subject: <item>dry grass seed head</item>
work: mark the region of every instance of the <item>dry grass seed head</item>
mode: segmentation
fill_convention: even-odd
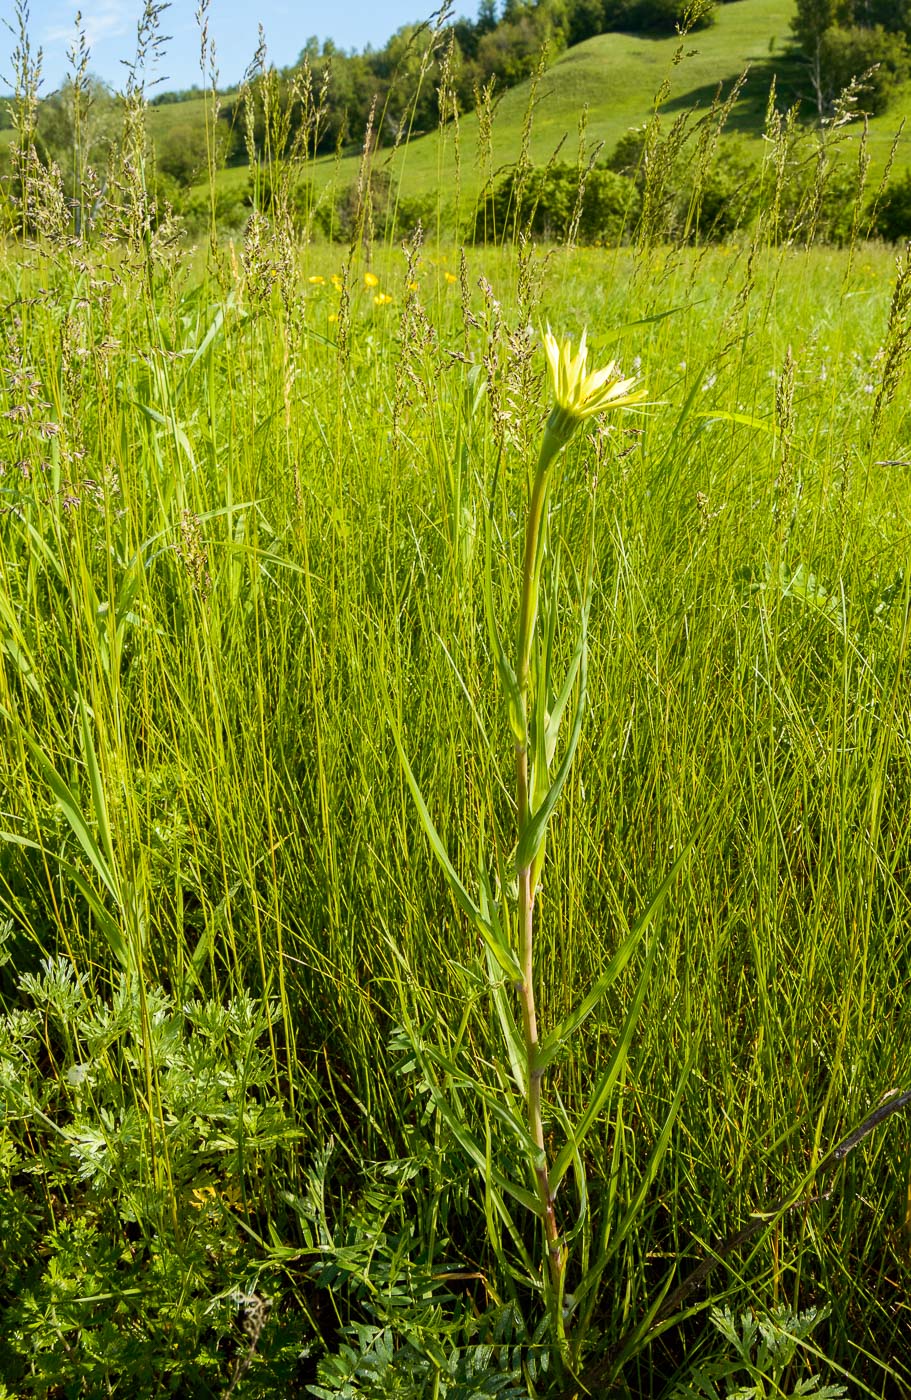
[[[775,396],[776,423],[778,434],[779,468],[774,485],[773,517],[779,542],[783,544],[785,537],[792,531],[797,501],[794,492],[794,460],[793,449],[795,366],[790,345],[788,346],[782,371],[777,381]]]
[[[881,426],[883,415],[895,396],[901,380],[904,366],[911,352],[911,241],[896,260],[896,279],[891,300],[885,339],[881,354],[882,370],[871,418],[870,435],[875,438]]]
[[[410,238],[402,245],[406,260],[405,281],[398,353],[395,364],[393,408],[393,440],[398,446],[404,409],[412,407],[416,397],[425,404],[431,402],[436,375],[433,371],[428,372],[428,356],[433,356],[437,349],[437,336],[421,302],[417,284],[418,266],[423,245],[423,229],[419,220]]]

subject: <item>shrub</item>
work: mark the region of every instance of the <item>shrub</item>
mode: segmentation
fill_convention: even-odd
[[[576,167],[564,163],[522,174],[519,170],[510,171],[486,197],[477,211],[472,234],[475,241],[503,240],[523,231],[557,242],[565,240],[569,234],[578,199],[579,173]],[[586,181],[577,230],[578,241],[584,243],[618,243],[627,229],[635,224],[639,206],[639,195],[634,182],[601,165],[589,172]]]
[[[851,236],[858,191],[858,170],[853,160],[830,154],[821,164],[819,148],[808,142],[798,146],[793,167],[782,191],[776,225],[768,227],[770,236],[780,241],[793,241],[801,243],[821,243],[842,246],[848,242]],[[771,189],[767,186],[762,197],[769,215],[768,205]]]
[[[170,128],[161,135],[156,142],[156,155],[159,169],[169,176],[180,186],[187,187],[194,182],[205,163],[205,151],[203,131],[187,122]]]
[[[208,187],[200,186],[187,190],[177,190],[172,201],[174,209],[190,236],[198,236],[208,228],[212,215],[212,202]],[[235,230],[243,226],[250,212],[241,189],[215,189],[215,220],[220,231]]]
[[[243,202],[247,210],[255,208],[273,218],[283,207],[289,216],[293,231],[299,236],[306,233],[313,216],[316,201],[311,180],[300,179],[297,169],[279,166],[272,168],[260,166],[255,171],[251,170]]]
[[[552,58],[562,45],[554,41],[557,37],[545,17],[532,10],[518,15],[514,20],[501,20],[496,28],[484,35],[478,46],[476,62],[481,80],[485,81],[494,74],[504,86],[512,86],[529,76],[537,66],[543,46],[548,45]]]
[[[627,29],[637,32],[672,34],[687,18],[688,12],[697,11],[690,27],[696,30],[714,25],[716,5],[710,0],[696,8],[691,0],[607,0],[605,7],[605,28],[616,29]]]
[[[896,242],[911,238],[911,171],[907,171],[901,178],[891,181],[884,191],[875,213],[872,232],[887,241]]]
[[[605,163],[607,168],[617,173],[634,179],[641,184],[643,177],[642,163],[648,129],[646,125],[628,129],[620,139]]]
[[[875,68],[865,82],[859,105],[872,114],[878,114],[886,109],[897,85],[907,78],[911,69],[907,44],[901,35],[887,32],[880,26],[869,28],[832,26],[821,36],[819,48],[820,70],[827,98],[830,102],[856,78]]]
[[[389,212],[391,196],[391,179],[385,171],[372,171],[364,198],[369,203],[362,209],[357,183],[352,183],[338,191],[330,192],[322,198],[314,212],[314,222],[324,236],[334,241],[350,243],[365,231],[383,229]]]
[[[579,242],[613,244],[618,243],[635,226],[640,204],[639,194],[633,182],[604,167],[598,167],[591,171],[588,177],[584,194],[578,232]]]
[[[349,243],[365,231],[371,230],[376,236],[401,238],[410,235],[420,221],[426,229],[436,229],[439,216],[438,201],[434,194],[402,196],[386,172],[374,171],[371,175],[368,193],[370,204],[368,212],[359,210],[358,184],[353,183],[336,192],[326,191],[312,199],[311,217],[313,225],[324,237],[337,242]],[[364,218],[364,228],[359,228],[360,218]]]
[[[703,239],[723,238],[750,223],[756,212],[760,200],[759,171],[756,158],[746,143],[729,141],[716,154],[702,175],[698,197],[698,230]]]

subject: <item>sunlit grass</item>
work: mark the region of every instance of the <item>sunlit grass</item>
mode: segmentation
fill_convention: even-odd
[[[312,1242],[292,1206],[334,1139],[328,1189],[337,1226],[367,1189],[364,1163],[407,1161],[421,1186],[416,1235],[434,1268],[479,1276],[478,1306],[505,1287],[469,1171],[443,1122],[428,1116],[398,1033],[404,1003],[427,1039],[476,1064],[496,1054],[476,945],[434,868],[397,758],[384,696],[457,868],[473,871],[480,843],[507,842],[513,808],[476,735],[509,752],[483,613],[484,521],[494,520],[500,615],[512,617],[529,453],[548,411],[543,354],[524,331],[587,326],[596,354],[646,375],[652,403],[642,420],[588,424],[569,448],[550,527],[570,555],[594,519],[588,718],[566,792],[537,922],[542,1005],[560,1019],[595,980],[688,841],[697,843],[660,916],[657,953],[620,1094],[590,1140],[585,1165],[608,1227],[619,1232],[595,1325],[606,1346],[634,1329],[676,1264],[792,1190],[833,1143],[906,1079],[907,880],[907,417],[901,392],[869,438],[894,268],[887,252],[838,253],[762,254],[745,304],[743,254],[537,253],[521,286],[511,252],[470,252],[463,308],[457,249],[427,248],[413,274],[394,253],[352,270],[346,359],[337,352],[339,254],[313,245],[282,288],[226,253],[210,277],[178,258],[147,281],[121,261],[6,252],[2,298],[23,308],[8,341],[0,529],[2,889],[14,960],[2,970],[5,1005],[30,1004],[17,979],[64,955],[81,978],[85,1006],[110,1001],[123,977],[141,992],[125,1093],[149,1131],[139,1166],[115,1156],[114,1178],[154,1188],[180,1236],[187,1148],[169,1129],[175,1081],[152,1036],[159,987],[174,1003],[248,996],[275,1009],[259,1032],[256,1099],[281,1104],[282,1126],[246,1167],[212,1153],[204,1175],[231,1193],[223,1218],[263,1267],[303,1248],[289,1286],[308,1297]],[[833,1314],[815,1340],[825,1354],[883,1391],[882,1365],[907,1374],[900,1339],[907,1330],[906,1134],[886,1127],[853,1154],[827,1203],[789,1214],[711,1283],[740,1307],[828,1302]],[[578,1116],[623,1022],[637,963],[551,1073],[568,1117]],[[93,1058],[84,1030],[68,1045],[50,1022],[42,1034],[53,1110],[92,1119],[91,1097],[74,1102],[67,1069]],[[695,1045],[695,1058],[663,1162],[633,1233],[620,1228]],[[683,1357],[670,1333],[628,1369],[629,1384],[654,1388]],[[795,370],[787,469],[775,392],[790,348]],[[577,1206],[567,1182],[558,1200],[565,1229]]]

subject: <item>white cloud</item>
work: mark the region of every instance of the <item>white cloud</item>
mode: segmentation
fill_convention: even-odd
[[[135,17],[130,17],[130,7],[121,0],[90,0],[82,6],[82,26],[90,49],[108,39],[122,37],[135,31]],[[72,42],[76,34],[75,13],[78,7],[78,0],[68,21],[63,23],[63,7],[58,8],[58,18],[51,22],[38,37],[38,42],[46,46]]]

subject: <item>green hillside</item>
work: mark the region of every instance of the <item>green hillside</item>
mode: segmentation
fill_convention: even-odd
[[[588,106],[588,149],[600,141],[608,153],[628,129],[649,120],[656,96],[666,80],[671,88],[662,109],[672,121],[684,109],[709,107],[720,82],[726,90],[749,67],[749,77],[728,123],[727,133],[760,137],[771,80],[775,75],[781,105],[799,100],[809,114],[812,98],[808,82],[790,46],[794,0],[738,0],[719,7],[716,25],[687,39],[683,59],[675,65],[680,40],[610,33],[595,37],[564,52],[547,71],[538,88],[529,152],[536,163],[545,163],[562,142],[565,159],[577,158],[579,113]],[[406,193],[434,192],[438,187],[452,195],[456,187],[456,135],[452,129],[411,138],[406,148],[378,162],[401,177]],[[531,88],[526,80],[501,95],[493,126],[492,169],[512,163],[520,150]],[[874,174],[884,166],[903,115],[911,112],[911,83],[901,90],[889,111],[870,121],[870,146]],[[458,135],[461,187],[465,199],[473,199],[483,180],[476,114],[463,116]],[[329,158],[317,163],[314,173],[317,185],[336,178],[343,185],[355,179],[359,158],[353,155],[339,162]],[[907,168],[911,154],[911,131],[901,138],[895,169]],[[224,170],[219,179],[227,185],[247,182],[246,168]],[[859,122],[847,139],[859,140]]]
[[[726,135],[760,139],[772,78],[776,81],[780,109],[798,101],[809,118],[814,110],[808,74],[792,47],[790,26],[796,0],[736,0],[718,7],[716,24],[689,37],[681,47],[679,38],[611,33],[600,35],[566,50],[547,68],[535,91],[529,146],[532,161],[543,165],[560,149],[560,159],[576,161],[580,115],[587,109],[586,149],[611,152],[625,132],[649,120],[654,111],[657,94],[667,87],[661,109],[669,124],[684,111],[708,109],[720,85],[726,93],[746,69],[749,75],[727,124]],[[442,132],[413,132],[397,152],[379,151],[376,166],[401,179],[405,195],[443,194],[446,205],[460,197],[463,208],[472,204],[488,176],[511,164],[521,152],[533,85],[524,81],[498,95],[489,151],[480,148],[478,115],[469,112]],[[149,133],[162,152],[175,140],[198,154],[198,179],[204,179],[206,102],[196,95],[184,101],[149,107]],[[884,168],[902,119],[911,115],[911,85],[900,88],[889,110],[868,123],[873,179]],[[328,156],[315,163],[311,172],[317,188],[333,183],[342,188],[356,180],[360,156],[354,151],[343,159]],[[227,193],[247,187],[249,177],[246,165],[235,165],[218,173],[219,186]],[[911,126],[899,139],[894,170],[899,174],[911,164]],[[858,142],[862,128],[859,122],[841,134],[849,142]],[[0,144],[12,133],[3,131]]]

